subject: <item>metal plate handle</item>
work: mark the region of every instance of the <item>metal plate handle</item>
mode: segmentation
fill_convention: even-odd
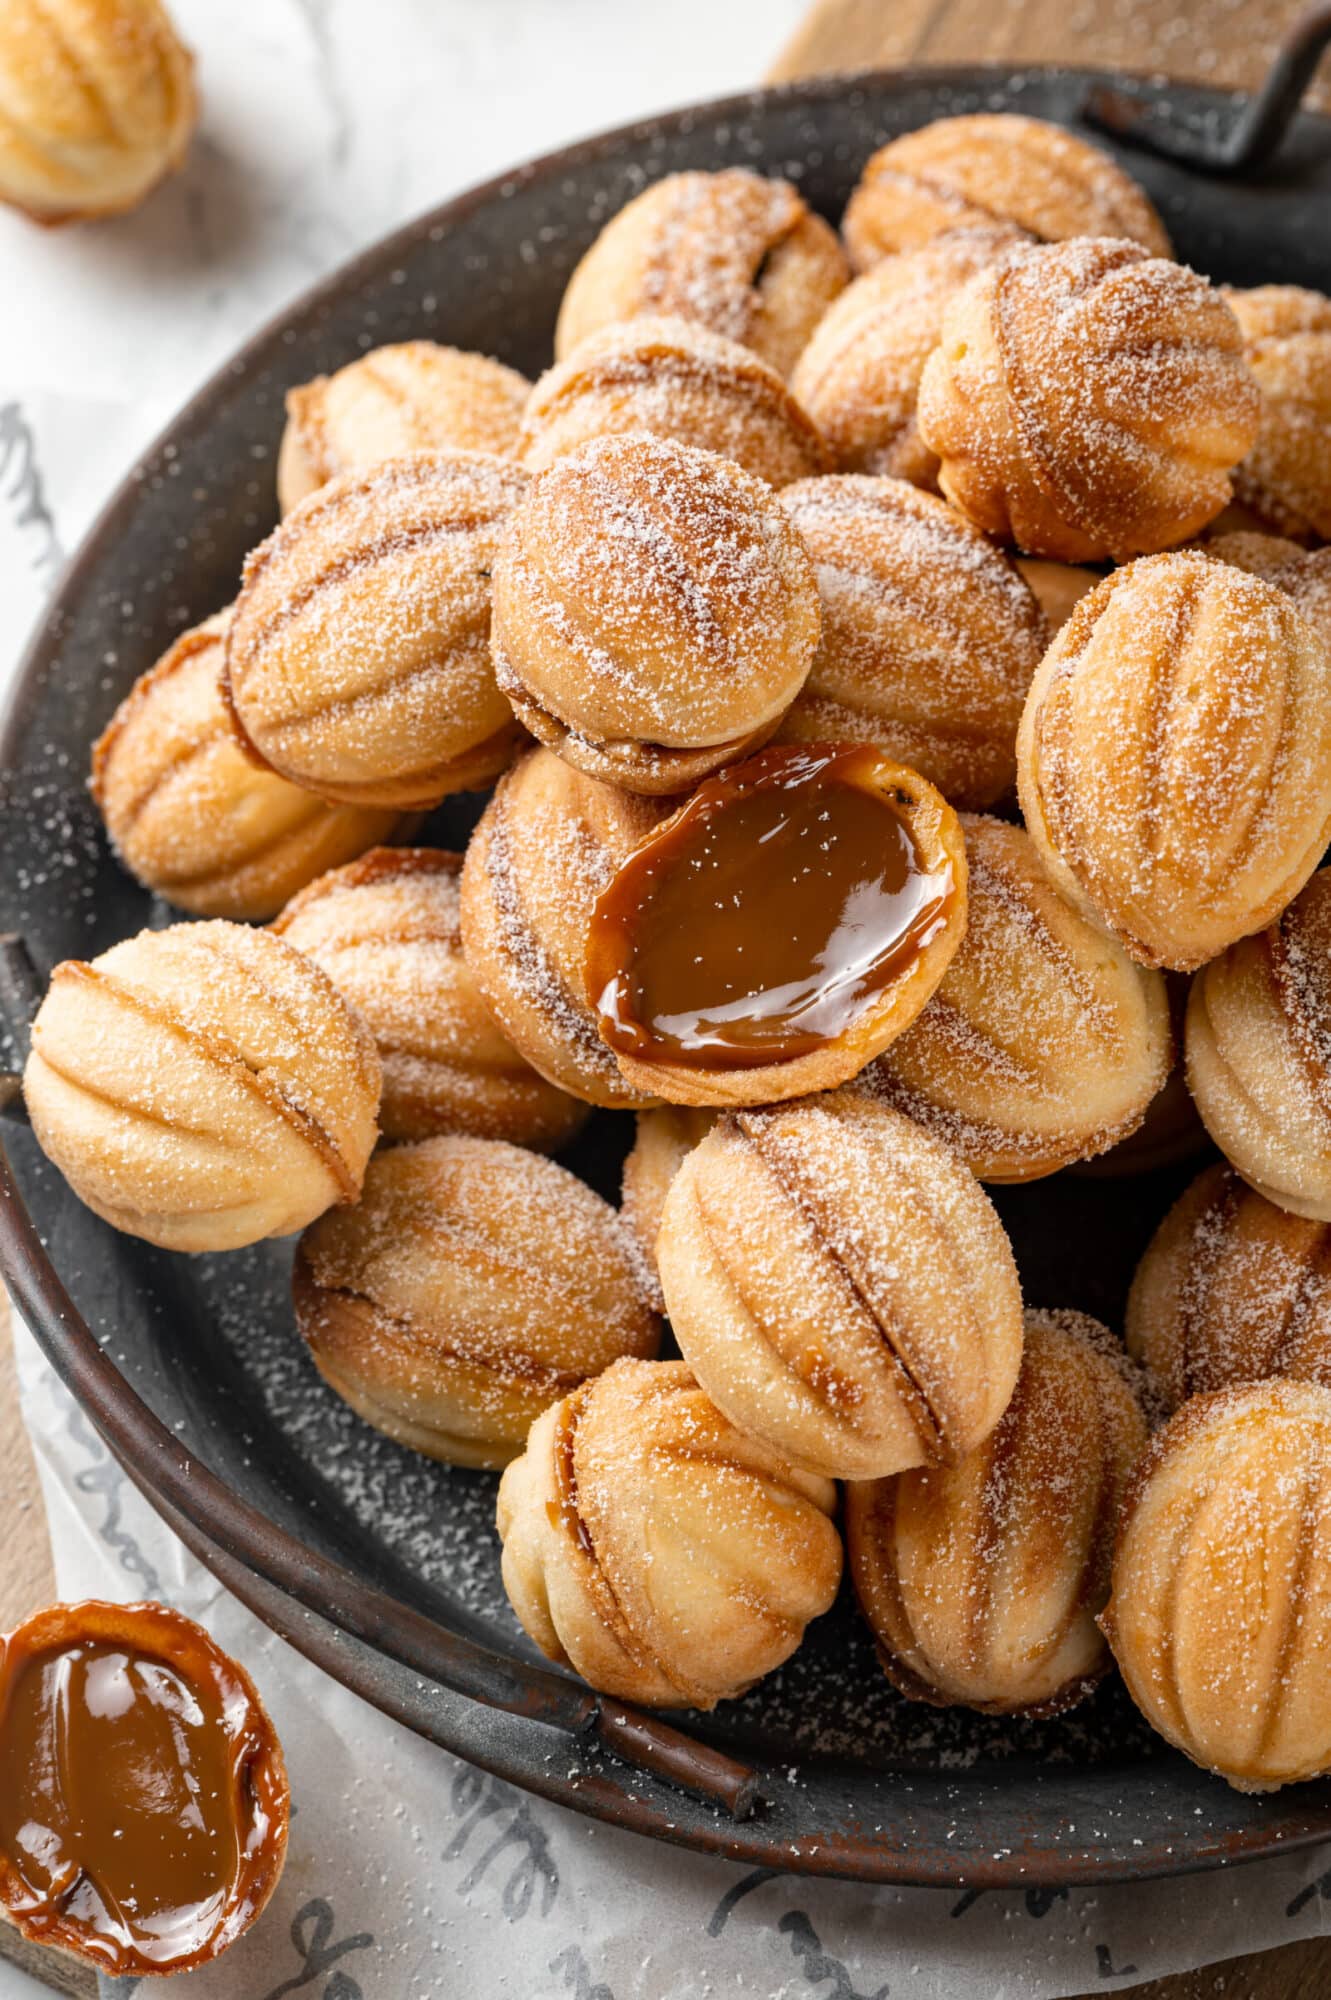
[[[1187,124],[1166,97],[1149,96],[1133,87],[1110,83],[1097,85],[1088,92],[1081,112],[1086,121],[1125,143],[1178,162],[1200,173],[1235,176],[1256,171],[1274,157],[1284,140],[1331,37],[1331,0],[1320,0],[1297,18],[1282,44],[1260,89],[1242,104],[1233,120],[1224,126]]]

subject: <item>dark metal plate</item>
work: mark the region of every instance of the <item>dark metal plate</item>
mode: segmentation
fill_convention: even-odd
[[[784,1671],[712,1718],[681,1718],[691,1734],[754,1766],[765,1805],[744,1822],[609,1753],[631,1727],[538,1659],[502,1599],[492,1521],[494,1478],[434,1466],[376,1436],[325,1389],[295,1338],[286,1295],[287,1247],[269,1245],[228,1258],[177,1259],[112,1233],[81,1207],[16,1126],[12,1168],[41,1240],[0,1186],[0,1266],[47,1352],[127,1468],[198,1554],[271,1624],[338,1677],[422,1733],[529,1789],[643,1832],[780,1868],[892,1881],[975,1886],[1105,1880],[1206,1868],[1331,1836],[1331,1784],[1244,1798],[1162,1749],[1113,1681],[1070,1717],[1035,1725],[911,1707],[889,1691],[851,1605],[842,1602]],[[815,205],[835,218],[865,157],[884,137],[950,111],[1008,107],[1075,123],[1088,72],[912,71],[761,93],[660,118],[520,169],[408,226],[318,288],[259,337],[189,405],[116,495],[71,566],[11,699],[2,742],[0,927],[23,934],[42,972],[61,957],[90,955],[144,924],[171,921],[111,860],[83,786],[89,745],[122,693],[179,630],[230,599],[244,553],[272,525],[274,464],[285,388],[378,343],[426,335],[495,353],[531,374],[542,368],[566,275],[601,223],[648,179],[678,167],[744,163],[797,178]],[[1306,117],[1259,186],[1204,182],[1161,160],[1136,161],[1185,257],[1218,278],[1241,283],[1280,279],[1331,289],[1331,122]],[[999,1194],[1031,1303],[1083,1306],[1118,1324],[1132,1264],[1186,1170],[1115,1182],[1065,1176]],[[629,1121],[600,1114],[568,1160],[613,1194]],[[443,809],[433,835],[460,844],[475,804]],[[1178,90],[1181,107],[1202,120],[1226,107],[1220,95]]]

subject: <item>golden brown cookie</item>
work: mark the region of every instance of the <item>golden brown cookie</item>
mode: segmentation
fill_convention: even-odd
[[[563,361],[588,335],[611,323],[646,315],[678,317],[701,324],[756,351],[782,374],[788,373],[826,306],[843,289],[849,274],[835,233],[788,182],[730,167],[716,172],[691,171],[669,175],[647,187],[607,224],[575,269],[564,295],[555,334],[556,359]]]
[[[790,386],[831,446],[839,471],[891,475],[936,491],[938,460],[921,442],[915,420],[919,385],[926,361],[939,342],[945,305],[962,285],[1027,238],[1022,231],[1004,224],[979,224],[947,232],[914,249],[886,259],[847,288],[829,307],[795,366]]]
[[[715,454],[644,433],[593,439],[538,474],[509,522],[494,570],[493,656],[500,684],[530,733],[589,775],[643,794],[677,794],[769,738],[802,685],[817,645],[820,621],[817,585],[802,545],[768,485]]]
[[[1139,1126],[1170,1072],[1173,1049],[1164,977],[1133,963],[1121,946],[1067,902],[1047,877],[1034,844],[1021,828],[991,818],[967,815],[963,820],[968,860],[968,921],[966,933],[938,988],[916,1022],[865,1070],[855,1087],[867,1087],[951,1144],[982,1181],[1033,1180],[1107,1149]]]
[[[653,1101],[653,1096],[628,1086],[609,1047],[602,1040],[585,990],[584,965],[588,930],[596,901],[620,863],[659,822],[664,808],[592,780],[545,749],[528,751],[498,785],[469,843],[461,880],[460,914],[465,961],[496,1021],[526,1061],[553,1084],[587,1102],[630,1109]]]
[[[1325,1666],[1331,1643],[1331,1388],[1309,1382],[1277,1380],[1192,1398],[1150,1445],[1135,1477],[1118,1536],[1111,1599],[1101,1622],[1133,1699],[1154,1728],[1186,1755],[1244,1791],[1265,1791],[1331,1770],[1331,1681]]]
[[[404,827],[402,816],[389,809],[333,804],[253,764],[236,742],[219,688],[229,609],[182,634],[154,667],[139,677],[93,748],[91,789],[119,859],[144,886],[193,914],[245,920],[268,919],[313,878]]]
[[[1225,295],[1242,329],[1248,362],[1263,394],[1263,410],[1258,440],[1235,474],[1236,496],[1269,526],[1303,543],[1331,542],[1331,300],[1321,293],[1292,285],[1269,285],[1250,290],[1226,289]]]
[[[1182,1061],[1184,1021],[1191,978],[1185,973],[1167,972],[1163,974],[1168,1013],[1171,1064],[1166,1079],[1149,1104],[1140,1124],[1106,1151],[1072,1164],[1068,1170],[1074,1178],[1105,1179],[1123,1178],[1196,1159],[1209,1152],[1209,1142],[1186,1083]]]
[[[1130,1475],[1148,1440],[1139,1375],[1108,1328],[1078,1312],[1027,1311],[1021,1372],[1006,1411],[987,1439],[955,1466],[924,1468],[846,1487],[847,1564],[885,1672],[903,1695],[938,1706],[962,1705],[993,1714],[1048,1716],[1077,1704],[1110,1667],[1096,1619],[1108,1597],[1116,1520]]]
[[[867,742],[922,774],[957,808],[989,806],[1014,788],[1016,733],[1026,692],[1048,642],[1047,627],[1035,599],[1007,558],[947,504],[898,480],[847,475],[798,482],[781,497],[814,564],[822,603],[822,634],[808,678],[777,733],[780,741]]]
[[[625,1229],[611,1207],[570,1172],[526,1150],[486,1139],[450,1135],[380,1151],[369,1167],[360,1203],[314,1224],[301,1238],[292,1275],[297,1323],[322,1376],[366,1421],[393,1438],[441,1461],[490,1468],[502,1466],[521,1451],[528,1429],[541,1412],[623,1355],[650,1357],[660,1336]]]
[[[708,1400],[682,1363],[621,1361],[537,1420],[524,1453],[503,1475],[497,1504],[504,1584],[518,1618],[542,1651],[609,1695],[649,1706],[709,1708],[741,1694],[795,1651],[810,1620],[828,1610],[836,1594],[843,1552],[831,1519],[836,1493],[830,1482],[792,1469],[756,1439],[735,1429]]]
[[[490,579],[502,524],[527,485],[523,469],[488,454],[417,453],[330,481],[302,503],[249,559],[227,639],[223,691],[239,741],[258,762],[323,797],[347,803],[407,809],[428,806],[450,792],[485,786],[511,761],[519,735],[490,663]]]
[[[923,442],[940,457],[940,490],[985,531],[1033,555],[1074,563],[1120,560],[1182,543],[1218,514],[1232,495],[1231,473],[1256,440],[1262,398],[1244,357],[1239,325],[1220,293],[1193,272],[1123,240],[1083,239],[1016,250],[958,290],[946,308],[940,342],[924,367],[916,418]]]
[[[640,431],[715,452],[776,487],[832,469],[831,454],[817,428],[776,371],[751,350],[702,326],[682,319],[643,317],[598,329],[538,380],[526,405],[514,454],[535,474],[589,439]]]
[[[773,1109],[724,1115],[684,1161],[670,1188],[657,1241],[657,1259],[670,1319],[683,1355],[710,1396],[730,1418],[798,1466],[847,1479],[879,1478],[923,1464],[955,1463],[982,1444],[1004,1412],[1016,1382],[1022,1351],[1021,1291],[1006,1234],[981,1188],[951,1148],[883,1103],[845,1091]]]
[[[1253,1190],[1225,1163],[1206,1168],[1173,1206],[1152,1239],[1135,1274],[1127,1306],[1126,1335],[1130,1351],[1143,1362],[1171,1412],[1193,1396],[1277,1375],[1331,1383],[1331,1231],[1326,1223],[1291,1215]]]
[[[887,143],[867,161],[843,217],[843,236],[854,269],[864,272],[890,254],[912,250],[957,227],[1009,223],[1049,242],[1083,236],[1120,237],[1139,243],[1155,256],[1170,257],[1171,246],[1161,220],[1143,189],[1106,153],[1060,127],[1038,119],[1011,114],[973,114],[936,120]]]
[[[1322,869],[1267,930],[1241,939],[1200,971],[1193,982],[1186,1018],[1185,1049],[1188,1083],[1208,1133],[1246,1180],[1278,1206],[1319,1221],[1331,1221],[1331,869]]]
[[[708,780],[622,863],[600,894],[587,933],[584,981],[600,1031],[629,1087],[684,1105],[764,1104],[843,1084],[908,1026],[932,993],[965,932],[966,854],[957,815],[915,771],[892,762],[870,745],[776,745]]]
[[[716,1114],[707,1109],[663,1105],[636,1112],[635,1142],[625,1160],[622,1175],[621,1214],[642,1253],[656,1295],[660,1290],[655,1263],[655,1245],[667,1194],[675,1176],[690,1151],[709,1132]]]
[[[330,1205],[355,1201],[376,1134],[381,1068],[370,1032],[317,966],[267,931],[216,921],[141,932],[88,962],[58,964],[34,1024],[23,1092],[37,1139],[82,1201],[117,1228],[168,1248],[196,1251],[229,1249],[301,1229]]]
[[[1331,642],[1331,547],[1307,552],[1291,539],[1262,532],[1236,531],[1206,539],[1204,552],[1264,579],[1289,595],[1301,613]]]
[[[460,924],[461,856],[433,848],[375,848],[352,864],[322,876],[288,904],[272,928],[319,965],[362,1016],[375,1036],[383,1069],[380,1129],[389,1140],[415,1140],[453,1132],[551,1151],[569,1140],[584,1122],[587,1108],[532,1070],[502,1033],[490,1013],[463,955]]]
[[[136,206],[157,183],[180,166],[198,117],[192,60],[160,0],[8,0],[0,14],[0,198],[44,225],[112,215]]]
[[[277,463],[278,501],[284,515],[330,479],[418,451],[476,450],[502,456],[512,452],[530,383],[516,371],[488,357],[425,340],[414,340],[369,351],[328,377],[320,376],[287,392],[287,421]]]
[[[1114,572],[1076,607],[1031,683],[1018,740],[1019,791],[1026,824],[1057,887],[1119,939],[1138,962],[1190,970],[1270,921],[1296,894],[1318,863],[1331,831],[1331,639],[1313,628],[1281,589],[1198,552],[1181,552],[1139,561]]]
[[[1105,1152],[1074,1164],[1069,1171],[1078,1178],[1121,1178],[1177,1165],[1206,1151],[1209,1144],[1179,1064],[1173,1069],[1136,1130]],[[1176,1027],[1176,1047],[1181,1053],[1181,1020]]]

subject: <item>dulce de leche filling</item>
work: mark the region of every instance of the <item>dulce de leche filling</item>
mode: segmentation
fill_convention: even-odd
[[[0,1903],[27,1936],[81,1954],[114,1975],[182,1970],[211,1958],[244,1930],[268,1899],[284,1858],[288,1811],[285,1770],[274,1732],[247,1678],[196,1625],[164,1607],[87,1604],[41,1613],[5,1640],[0,1655]]]
[[[901,772],[870,746],[774,746],[704,782],[679,813],[628,858],[597,900],[586,958],[587,987],[604,1041],[621,1054],[704,1069],[746,1068],[799,1058],[837,1039],[909,965],[946,924],[956,891],[950,862],[927,866],[909,819],[913,798],[896,783]]]

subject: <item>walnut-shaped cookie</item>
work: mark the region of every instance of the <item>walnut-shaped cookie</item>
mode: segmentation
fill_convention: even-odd
[[[831,304],[794,368],[790,386],[831,447],[839,470],[896,476],[936,491],[938,459],[920,440],[915,420],[919,384],[926,362],[939,342],[945,306],[960,286],[1026,239],[1020,230],[1001,224],[980,224],[946,232],[918,248],[887,259],[853,283]]]
[[[674,173],[650,185],[612,218],[578,264],[564,293],[555,334],[555,357],[562,361],[590,334],[611,323],[646,315],[665,315],[697,322],[754,350],[783,374],[789,371],[827,305],[844,288],[849,273],[836,234],[787,181],[764,177],[741,168]]]
[[[849,1571],[887,1676],[906,1697],[940,1706],[962,1705],[993,1714],[1048,1716],[1077,1704],[1109,1669],[1108,1649],[1095,1621],[1108,1599],[1117,1513],[1148,1436],[1139,1376],[1113,1335],[1097,1321],[1075,1312],[1027,1311],[1022,1368],[1008,1408],[988,1437],[957,1465],[923,1468],[847,1487],[845,1522]]]
[[[965,932],[966,853],[959,819],[932,785],[868,744],[775,745],[709,779],[621,863],[596,902],[587,933],[583,981],[601,1033],[629,1086],[685,1106],[767,1104],[844,1084],[906,1029],[934,991]]]
[[[990,817],[963,818],[968,860],[968,924],[962,944],[921,1016],[856,1080],[951,1144],[980,1179],[1000,1182],[1033,1180],[1108,1149],[1140,1125],[1170,1071],[1173,1050],[1168,999],[1163,975],[1135,964],[1121,946],[1064,899],[1043,869],[1035,845],[1022,829]]]
[[[1269,526],[1303,543],[1331,542],[1331,297],[1294,285],[1269,285],[1250,290],[1228,289],[1225,294],[1242,330],[1248,363],[1262,391],[1263,409],[1258,439],[1234,476],[1236,496]]]
[[[361,1417],[392,1438],[447,1463],[496,1468],[514,1458],[539,1413],[622,1356],[653,1356],[660,1334],[627,1233],[613,1209],[574,1175],[547,1159],[505,1143],[454,1135],[381,1150],[370,1164],[359,1204],[317,1221],[300,1239],[292,1279],[296,1319],[320,1373]]]
[[[320,966],[372,1029],[384,1072],[379,1125],[386,1139],[406,1141],[457,1132],[549,1151],[571,1139],[586,1118],[586,1107],[534,1071],[497,1027],[463,956],[460,922],[461,855],[425,848],[378,848],[315,881],[287,905],[272,928]]]
[[[1184,1035],[1188,1084],[1208,1133],[1247,1182],[1280,1207],[1319,1221],[1331,1221],[1331,869],[1322,869],[1266,930],[1240,940],[1197,973],[1189,997]]]
[[[714,1407],[682,1363],[622,1360],[544,1414],[533,1426],[525,1452],[503,1475],[497,1509],[504,1585],[517,1616],[541,1650],[605,1693],[648,1706],[711,1708],[742,1693],[795,1651],[809,1622],[832,1606],[840,1575],[843,1551],[831,1518],[836,1494],[830,1481],[793,1469],[759,1441],[737,1429]]]
[[[284,515],[330,479],[418,451],[472,450],[504,456],[512,451],[531,384],[520,373],[486,356],[418,339],[371,350],[328,377],[320,376],[287,392],[287,419],[277,465],[278,501]]]
[[[986,807],[1013,790],[1016,735],[1027,690],[1049,640],[1046,624],[1035,598],[1010,561],[946,503],[897,479],[845,475],[798,482],[781,495],[815,568],[822,604],[822,633],[809,676],[779,730],[780,741],[868,742],[922,774],[957,808]]]
[[[493,573],[493,657],[500,685],[530,733],[589,775],[642,794],[676,795],[768,739],[804,682],[818,641],[821,614],[812,565],[770,487],[717,454],[655,436],[637,433],[590,440],[539,473],[508,523]]]
[[[1108,1149],[1070,1164],[1069,1173],[1079,1179],[1118,1179],[1196,1161],[1209,1153],[1209,1141],[1186,1084],[1182,1059],[1184,1021],[1191,978],[1185,973],[1166,972],[1163,976],[1168,1012],[1171,1051],[1169,1073],[1149,1104],[1140,1123]]]
[[[1331,642],[1331,546],[1309,551],[1287,538],[1258,531],[1240,530],[1206,539],[1204,552],[1259,577],[1281,589],[1292,599],[1299,611]]]
[[[1303,617],[1285,591],[1197,551],[1144,559],[1117,570],[1081,601],[1051,646],[1031,685],[1018,738],[1019,793],[1026,824],[1056,885],[1112,933],[1140,963],[1191,970],[1272,920],[1303,886],[1320,858],[1331,831],[1331,641]]]
[[[940,490],[985,531],[1033,555],[1073,563],[1122,560],[1182,543],[1218,515],[1232,493],[1231,475],[1257,437],[1262,396],[1245,360],[1239,325],[1220,293],[1197,274],[1122,240],[1088,238],[1016,250],[958,290],[945,310],[941,340],[924,367],[917,408],[919,435],[940,460]]]
[[[117,1228],[168,1248],[197,1252],[228,1249],[301,1229],[332,1204],[355,1201],[376,1134],[381,1070],[371,1034],[319,967],[269,932],[217,920],[140,933],[87,962],[57,964],[34,1024],[23,1092],[38,1142],[88,1207]]]
[[[1129,1295],[1125,1326],[1129,1349],[1144,1365],[1171,1412],[1193,1396],[1277,1375],[1331,1384],[1331,1226],[1275,1207],[1222,1162],[1205,1169],[1171,1208],[1142,1257]]]
[[[622,1172],[621,1215],[640,1249],[656,1295],[660,1291],[655,1264],[655,1244],[669,1188],[688,1154],[710,1130],[717,1114],[709,1109],[662,1105],[637,1112],[635,1142],[625,1160]]]
[[[403,823],[393,810],[327,802],[252,764],[235,740],[219,688],[229,610],[182,634],[153,668],[140,676],[93,748],[91,789],[118,857],[142,885],[196,915],[264,921],[316,876],[390,837]]]
[[[1162,221],[1143,189],[1105,152],[1057,125],[1022,115],[980,113],[935,120],[884,145],[866,163],[843,217],[843,236],[854,269],[864,272],[889,255],[912,250],[957,227],[1009,223],[1048,243],[1088,235],[1132,240],[1161,258],[1173,254]]]
[[[531,473],[538,472],[589,439],[637,430],[718,453],[775,487],[831,470],[832,456],[819,431],[777,371],[749,349],[699,324],[672,318],[644,317],[599,328],[537,381],[525,408],[514,452]]]
[[[180,166],[198,117],[192,60],[160,0],[8,0],[0,15],[0,198],[43,225],[113,215],[136,206],[157,183]]]
[[[1265,1791],[1331,1771],[1331,1679],[1325,1668],[1331,1645],[1331,1388],[1307,1381],[1275,1380],[1192,1398],[1151,1442],[1135,1476],[1118,1534],[1111,1599],[1101,1621],[1132,1698],[1153,1727],[1187,1756],[1244,1791]]]
[[[527,484],[523,469],[490,454],[416,453],[334,479],[307,498],[248,559],[227,639],[222,688],[239,741],[256,761],[323,797],[352,804],[414,809],[431,805],[450,792],[485,786],[510,762],[519,736],[510,710],[496,683],[489,653],[491,577],[502,525]]]
[[[598,897],[622,862],[660,822],[664,808],[588,778],[549,751],[537,748],[525,754],[497,786],[468,845],[461,880],[460,914],[465,961],[498,1025],[528,1063],[550,1082],[586,1102],[627,1109],[654,1102],[653,1093],[633,1088],[624,1080],[613,1052],[602,1039],[585,989],[584,967],[589,927]]]
[[[683,1355],[713,1400],[734,1421],[798,1466],[851,1480],[884,1477],[922,1464],[953,1464],[981,1445],[1000,1419],[1015,1386],[1022,1353],[1022,1297],[1008,1239],[986,1195],[951,1148],[898,1112],[863,1095],[844,1091],[765,1111],[727,1113],[684,1161],[670,1187],[657,1240],[657,1261],[671,1321]]]

